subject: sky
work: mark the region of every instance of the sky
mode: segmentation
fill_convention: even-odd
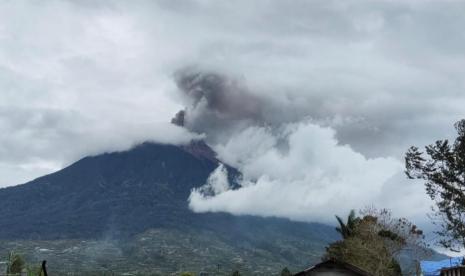
[[[171,0],[149,1],[0,1],[0,187],[15,185],[58,170],[85,156],[125,149],[144,141],[178,144],[202,138],[217,152],[220,160],[241,170],[244,175],[239,190],[229,190],[225,168],[220,166],[204,185],[214,187],[215,196],[207,196],[199,189],[192,192],[189,203],[193,211],[226,211],[230,213],[285,217],[296,220],[325,222],[340,214],[372,204],[392,209],[394,214],[424,221],[431,205],[420,182],[406,180],[403,171],[403,155],[410,145],[423,146],[438,139],[454,137],[453,123],[465,117],[465,31],[465,3],[457,1],[244,1]],[[184,127],[179,127],[169,123],[179,110],[185,110]]]

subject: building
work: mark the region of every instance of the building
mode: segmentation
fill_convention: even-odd
[[[451,275],[455,275],[453,274],[444,274],[441,272],[446,271],[452,271],[449,269],[455,269],[463,267],[462,265],[463,259],[463,257],[455,257],[453,258],[446,259],[439,261],[422,261],[420,262],[421,272],[423,276],[432,276]],[[457,275],[461,275],[465,276],[463,272],[460,274],[454,274]]]
[[[347,263],[334,260],[330,260],[323,262],[316,265],[294,275],[296,276],[374,276],[369,273],[357,267]]]
[[[455,267],[442,269],[440,273],[440,276],[465,276],[465,266],[460,265],[462,266],[457,266]]]

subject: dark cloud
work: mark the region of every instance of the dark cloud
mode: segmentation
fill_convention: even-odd
[[[213,140],[225,134],[235,130],[236,127],[252,124],[262,125],[267,124],[266,118],[264,116],[264,109],[268,108],[266,104],[267,100],[254,95],[245,87],[240,82],[219,73],[211,72],[203,72],[189,68],[178,71],[175,75],[175,80],[186,104],[186,109],[177,113],[174,119],[178,124],[182,122],[182,125],[192,131],[200,133],[207,133],[207,139]]]

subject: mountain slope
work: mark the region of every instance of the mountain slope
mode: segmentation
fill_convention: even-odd
[[[182,148],[168,145],[159,145],[146,143],[129,151],[105,154],[93,157],[87,157],[58,172],[37,179],[25,184],[0,190],[0,238],[27,237],[53,238],[58,237],[92,237],[112,228],[129,233],[133,233],[151,227],[164,225],[186,219],[187,207],[187,199],[191,189],[204,183],[210,172],[216,168],[216,162],[201,155],[196,156]],[[175,215],[181,213],[181,217]]]
[[[22,185],[0,189],[0,240],[21,241],[19,247],[27,254],[37,254],[50,260],[55,258],[36,251],[31,245],[49,239],[48,247],[55,248],[51,252],[58,250],[64,241],[96,240],[117,241],[122,246],[121,253],[128,259],[135,258],[139,264],[147,260],[147,269],[156,266],[153,258],[169,258],[171,262],[158,264],[160,270],[169,266],[174,269],[189,263],[196,269],[201,269],[206,257],[226,265],[235,263],[232,259],[248,259],[249,271],[259,268],[288,266],[302,268],[319,259],[327,243],[338,237],[332,227],[317,224],[299,223],[277,218],[262,218],[250,216],[234,216],[222,213],[195,214],[189,210],[187,200],[192,188],[203,185],[211,172],[219,165],[210,148],[200,141],[187,146],[179,146],[145,143],[128,151],[111,153],[84,158],[62,170]],[[185,254],[174,249],[146,255],[140,251],[140,247],[134,246],[141,239],[147,241],[146,248],[160,248],[160,243],[185,250]],[[72,261],[75,255],[66,249],[67,254],[61,255],[60,260],[64,260],[69,252]],[[233,168],[229,168],[231,180],[238,174]],[[102,264],[111,263],[111,259],[103,258]],[[218,253],[209,255],[212,250]],[[168,252],[177,252],[174,256]]]

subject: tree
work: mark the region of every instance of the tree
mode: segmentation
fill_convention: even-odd
[[[19,254],[15,254],[14,252],[10,252],[8,258],[7,269],[6,274],[20,274],[22,271],[25,265],[25,261],[23,259]]]
[[[42,269],[40,265],[27,265],[26,269],[27,273],[26,275],[29,276],[44,276],[43,272],[42,274]]]
[[[337,215],[335,216],[340,226],[336,227],[336,231],[339,232],[344,239],[349,237],[353,234],[355,226],[358,222],[358,218],[356,218],[355,210],[351,210],[348,216],[347,221],[345,224],[342,219],[338,216]]]
[[[238,272],[237,270],[233,272],[232,275],[233,276],[240,276],[241,275],[239,271]]]
[[[439,140],[432,144],[425,147],[425,152],[421,152],[417,147],[413,146],[406,152],[405,159],[406,174],[409,179],[419,179],[425,181],[426,192],[435,203],[436,207],[433,207],[433,223],[439,226],[440,230],[436,232],[440,237],[439,243],[444,247],[454,251],[458,250],[465,247],[465,120],[461,120],[454,125],[458,135],[452,145],[447,139],[443,140]]]
[[[424,241],[423,231],[414,224],[405,218],[397,218],[393,217],[391,212],[387,209],[377,209],[373,207],[367,207],[360,212],[364,220],[368,220],[373,222],[371,230],[379,236],[382,237],[385,245],[393,256],[397,256],[403,251],[410,251],[410,255],[418,259],[423,255],[427,254],[426,249],[427,245]]]
[[[326,251],[325,259],[334,259],[352,264],[365,270],[375,275],[400,275],[401,271],[400,266],[396,259],[403,250],[412,249],[423,249],[423,234],[416,226],[405,219],[399,219],[393,218],[388,210],[384,209],[378,210],[374,208],[367,208],[361,212],[362,217],[356,217],[355,214],[348,216],[352,222],[350,235],[343,235],[343,240],[330,244]],[[341,223],[342,219],[337,221]],[[343,224],[347,227],[347,224]]]
[[[291,276],[293,275],[286,266],[281,272],[281,274],[279,275],[284,276]]]

